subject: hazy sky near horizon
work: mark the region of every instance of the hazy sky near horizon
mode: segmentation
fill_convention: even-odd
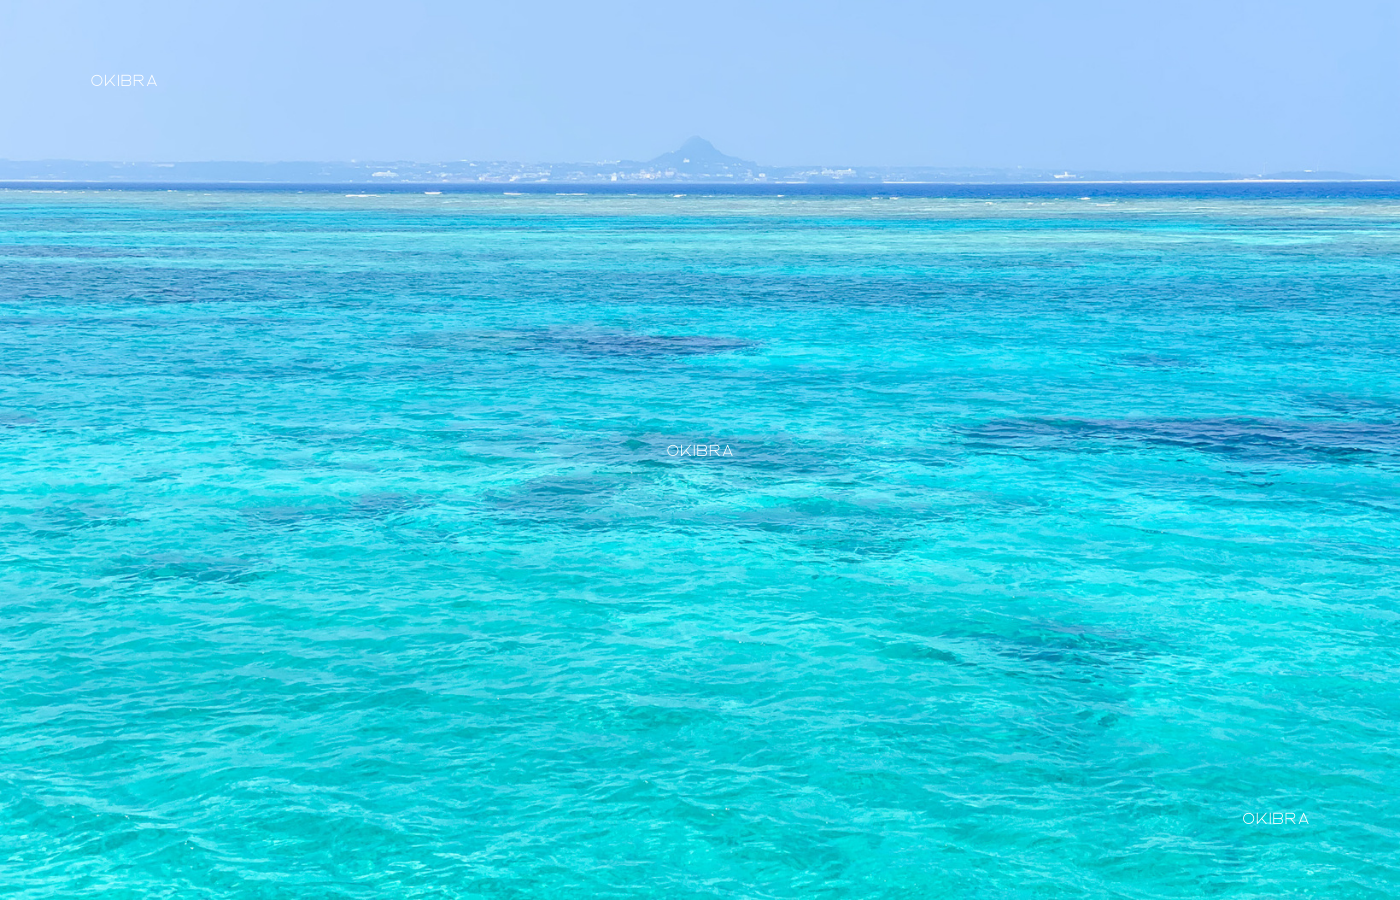
[[[916,165],[1245,172],[1322,169],[1400,176],[1400,1],[1246,2],[937,2],[644,4],[640,3],[322,2],[55,2],[0,3],[0,158],[150,161],[239,160],[565,160],[648,159],[698,133],[729,153],[768,164]],[[156,77],[158,87],[93,87],[92,76],[127,73]]]

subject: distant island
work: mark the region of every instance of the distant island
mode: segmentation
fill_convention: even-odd
[[[410,161],[291,162],[95,162],[64,160],[20,161],[0,160],[0,182],[176,184],[444,184],[710,184],[973,184],[1147,182],[1316,181],[1382,181],[1391,180],[1333,171],[1295,171],[1254,174],[1215,172],[1124,172],[942,167],[818,166],[766,166],[725,154],[701,137],[692,137],[675,150],[644,162],[623,160],[583,163],[528,163],[501,161],[414,162]]]

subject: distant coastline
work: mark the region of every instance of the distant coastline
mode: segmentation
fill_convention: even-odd
[[[1400,180],[1309,181],[1277,179],[1194,181],[970,182],[809,183],[654,183],[642,184],[533,182],[529,183],[380,183],[196,182],[35,181],[0,180],[0,192],[210,192],[342,195],[356,197],[446,195],[616,196],[683,197],[725,196],[744,197],[842,197],[880,199],[920,198],[977,199],[1079,199],[1189,197],[1308,199],[1400,197]]]
[[[587,163],[531,163],[500,161],[413,162],[409,161],[293,162],[98,162],[63,160],[18,161],[0,160],[0,183],[112,185],[292,185],[330,190],[345,186],[411,190],[426,187],[460,190],[470,185],[534,190],[528,186],[614,187],[630,192],[652,186],[687,186],[714,190],[737,186],[785,188],[800,185],[883,187],[893,189],[921,185],[1075,185],[1365,183],[1388,183],[1394,179],[1331,171],[1285,171],[1262,173],[1139,171],[1126,172],[914,166],[767,166],[725,154],[698,136],[674,151],[644,162],[623,160]]]

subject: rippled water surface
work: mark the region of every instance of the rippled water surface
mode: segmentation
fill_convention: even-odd
[[[0,888],[10,897],[332,898],[736,898],[1382,897],[1400,894],[1400,208],[1396,200],[630,198],[0,192]],[[689,444],[730,453],[673,456]]]

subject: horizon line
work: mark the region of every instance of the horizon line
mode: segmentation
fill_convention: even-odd
[[[900,188],[923,189],[938,187],[982,189],[986,190],[1027,188],[1074,194],[1074,188],[1152,186],[1204,187],[1294,185],[1324,189],[1330,186],[1367,185],[1400,185],[1398,178],[1309,179],[1291,178],[1240,177],[1215,179],[1114,179],[994,181],[980,180],[888,181],[701,181],[649,180],[642,182],[568,181],[558,180],[519,182],[496,181],[424,182],[323,182],[223,180],[215,181],[93,181],[62,179],[0,179],[0,190],[21,192],[39,187],[110,191],[259,190],[319,193],[353,192],[355,196],[375,196],[381,194],[502,193],[609,194],[672,193],[686,188],[693,194],[763,194],[791,188],[811,195],[827,191],[837,193],[890,193]]]
[[[422,184],[521,183],[696,183],[759,184],[828,182],[934,184],[1063,182],[1085,184],[1135,183],[1320,182],[1351,183],[1400,181],[1396,175],[1320,168],[1246,171],[1144,167],[1113,169],[1084,166],[1076,171],[1059,167],[935,165],[840,165],[834,164],[762,165],[717,153],[710,158],[560,162],[501,160],[274,160],[85,160],[56,158],[21,160],[0,158],[0,182],[77,183],[108,181],[254,184],[267,183],[349,183],[413,185]],[[663,156],[679,156],[679,150]]]

